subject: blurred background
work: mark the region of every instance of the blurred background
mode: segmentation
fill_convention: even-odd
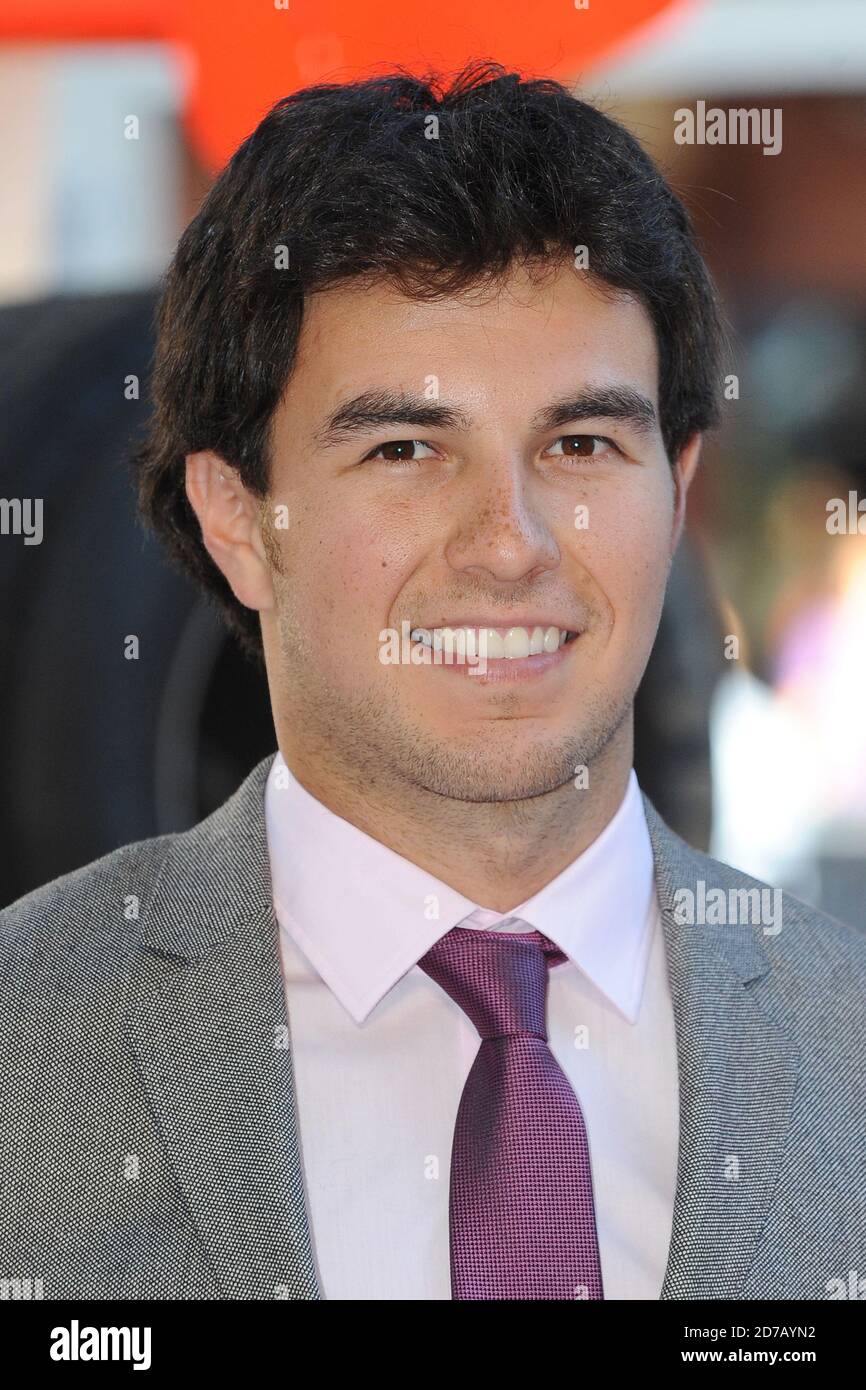
[[[127,459],[145,423],[157,287],[177,239],[221,164],[276,97],[314,80],[346,80],[376,65],[448,65],[474,55],[556,77],[633,129],[689,204],[733,329],[723,429],[707,444],[655,649],[637,701],[636,762],[640,782],[670,824],[691,843],[866,930],[866,500],[866,330],[866,5],[859,0],[627,0],[535,6],[530,37],[519,4],[478,5],[470,21],[443,27],[442,2],[433,38],[424,34],[421,5],[226,2],[213,12],[198,0],[46,4],[8,0],[0,8],[0,590],[2,613],[0,899],[3,903],[130,840],[190,826],[222,801],[275,742],[263,673],[237,652],[211,611],[139,528]],[[769,141],[714,143],[699,112],[762,111],[780,149],[764,153]],[[43,499],[42,541],[28,544],[11,499]],[[684,108],[696,113],[694,139],[681,144]],[[127,635],[139,637],[139,660],[124,658]],[[829,522],[837,498],[843,525]]]

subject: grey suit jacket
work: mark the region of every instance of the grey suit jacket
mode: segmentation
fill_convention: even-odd
[[[304,1190],[286,1013],[263,819],[268,756],[221,808],[188,832],[148,839],[122,848],[21,898],[0,915],[0,1092],[0,1280],[38,1280],[45,1299],[320,1299]],[[784,895],[781,931],[761,925],[683,925],[680,893],[767,887],[694,850],[671,831],[646,799],[674,1009],[679,1070],[680,1142],[673,1228],[661,1298],[826,1298],[850,1296],[866,1268],[866,937]]]

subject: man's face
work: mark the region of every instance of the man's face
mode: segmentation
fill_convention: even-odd
[[[599,295],[582,272],[565,265],[540,280],[515,270],[495,287],[428,302],[411,300],[389,285],[357,282],[308,298],[295,369],[274,420],[270,504],[287,508],[288,526],[272,531],[282,573],[274,574],[274,604],[261,615],[277,727],[301,761],[311,749],[358,782],[419,787],[457,800],[500,801],[535,796],[564,785],[622,732],[656,633],[677,527],[674,480],[658,424],[656,340],[649,317],[634,300]],[[438,659],[382,662],[382,631],[433,631],[446,628],[497,629],[487,640],[487,674]]]

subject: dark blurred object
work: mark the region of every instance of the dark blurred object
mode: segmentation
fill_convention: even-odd
[[[43,499],[43,544],[25,545],[21,536],[0,537],[0,592],[6,648],[0,697],[0,751],[2,758],[0,901],[6,902],[131,840],[189,827],[224,801],[255,763],[276,747],[264,671],[241,654],[192,585],[173,570],[137,520],[128,458],[147,418],[146,388],[153,346],[154,292],[46,300],[0,310],[1,495]],[[686,542],[675,563],[661,630],[636,704],[636,766],[640,783],[669,824],[699,848],[707,848],[710,825],[710,777],[707,710],[718,671],[711,654],[720,650],[703,576]],[[125,399],[125,379],[138,376],[142,400]],[[127,636],[139,638],[139,660],[125,659]]]
[[[672,567],[658,635],[635,702],[635,736],[634,767],[641,786],[669,826],[695,847],[708,852],[712,826],[712,791],[709,731],[709,708],[713,689],[724,671],[722,626],[699,557],[688,536],[684,536]]]
[[[5,652],[0,703],[2,767],[0,898],[7,903],[32,888],[134,839],[190,826],[227,797],[257,760],[276,747],[264,674],[236,651],[215,615],[187,582],[167,565],[159,547],[138,525],[127,458],[146,418],[147,402],[124,399],[125,377],[137,375],[144,395],[152,350],[155,292],[49,300],[0,311],[0,416],[3,422],[0,495],[43,499],[44,538],[41,545],[25,545],[21,536],[0,537],[0,584]],[[139,660],[125,659],[125,640],[131,633],[139,638]]]

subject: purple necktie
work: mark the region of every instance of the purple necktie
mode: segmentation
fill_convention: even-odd
[[[463,1089],[456,1121],[450,1173],[450,1231],[452,1298],[462,1300],[603,1299],[588,1142],[582,1113],[575,1093],[548,1046],[545,1018],[548,966],[568,958],[540,932],[510,932],[456,927],[445,934],[417,964],[455,1000],[477,1029],[482,1041]]]

